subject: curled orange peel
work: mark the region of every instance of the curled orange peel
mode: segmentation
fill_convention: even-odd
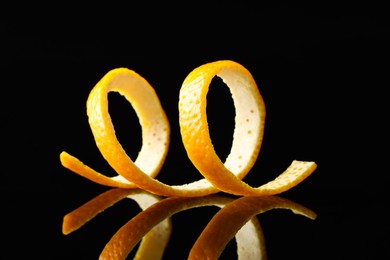
[[[260,150],[264,131],[265,113],[265,106],[255,81],[249,71],[241,65],[232,61],[224,60],[203,65],[192,71],[185,80],[180,91],[179,104],[180,126],[183,143],[190,159],[194,165],[206,179],[221,191],[238,195],[272,195],[280,193],[296,185],[311,174],[315,169],[317,165],[313,162],[293,161],[287,170],[274,180],[257,188],[253,188],[241,180],[249,171],[255,163]],[[229,88],[232,96],[235,108],[235,126],[231,151],[224,164],[217,155],[213,147],[209,133],[206,110],[208,89],[211,81],[215,76],[220,77]]]
[[[264,131],[265,113],[265,106],[254,79],[249,71],[241,65],[228,59],[205,64],[195,69],[186,77],[180,90],[179,99],[179,121],[183,143],[189,158],[193,164],[205,178],[191,183],[180,185],[170,185],[160,182],[156,177],[164,162],[168,151],[170,129],[168,120],[156,93],[150,84],[141,76],[132,70],[121,68],[111,70],[100,80],[92,90],[87,101],[87,112],[90,126],[98,148],[105,159],[118,174],[113,177],[108,177],[92,169],[73,156],[65,152],[60,153],[60,159],[63,166],[82,176],[102,185],[125,188],[140,188],[161,196],[182,196],[186,197],[203,196],[221,191],[237,195],[254,195],[259,196],[274,195],[285,191],[297,185],[311,174],[317,167],[315,162],[294,160],[288,168],[274,180],[258,187],[252,187],[242,181],[255,163],[259,153]],[[235,126],[231,151],[223,163],[215,152],[209,133],[206,109],[208,87],[215,76],[220,77],[230,89],[235,107]],[[142,130],[142,147],[134,163],[127,154],[116,137],[114,128],[108,110],[108,94],[112,91],[119,92],[131,103],[138,117]]]
[[[147,81],[134,71],[124,68],[119,68],[110,71],[99,81],[89,94],[87,102],[87,113],[90,126],[98,148],[105,159],[118,174],[113,177],[108,177],[92,169],[73,156],[65,152],[60,153],[60,159],[63,166],[82,176],[100,184],[114,187],[131,188],[137,187],[158,195],[169,196],[200,196],[215,193],[220,191],[204,179],[188,184],[172,186],[163,183],[154,178],[158,173],[166,157],[168,149],[170,128],[166,115],[154,90]],[[114,128],[108,110],[108,94],[111,90],[117,92],[124,96],[132,105],[139,119],[142,130],[142,146],[137,159],[133,162],[127,154],[116,137]]]

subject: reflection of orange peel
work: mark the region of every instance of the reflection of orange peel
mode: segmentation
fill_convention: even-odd
[[[202,65],[191,72],[184,81],[180,91],[179,106],[179,120],[183,142],[188,155],[193,164],[205,178],[188,184],[172,186],[163,183],[155,179],[165,160],[168,149],[170,127],[166,115],[155,92],[148,82],[138,74],[133,71],[123,68],[115,69],[107,73],[92,90],[87,101],[87,112],[91,128],[97,145],[104,158],[119,175],[112,177],[108,177],[93,170],[74,157],[65,152],[61,153],[60,158],[63,165],[76,173],[100,184],[116,187],[129,188],[139,187],[152,193],[164,196],[181,196],[190,197],[207,195],[221,191],[237,195],[272,195],[280,193],[295,186],[307,177],[315,170],[316,166],[315,162],[295,161],[280,175],[276,179],[256,188],[250,186],[242,181],[253,166],[256,160],[261,146],[264,128],[265,112],[265,106],[256,84],[250,72],[238,63],[227,60],[223,60]],[[231,152],[223,164],[215,152],[209,134],[206,111],[206,98],[211,79],[216,76],[221,77],[230,89],[234,103],[236,115],[235,120],[235,127]],[[131,103],[138,116],[142,130],[142,146],[137,158],[134,163],[126,153],[117,139],[113,125],[108,111],[108,94],[112,91],[119,92]]]
[[[264,236],[256,215],[275,208],[289,209],[296,213],[312,219],[316,219],[316,214],[312,211],[294,202],[282,198],[271,196],[249,196],[236,199],[215,195],[192,198],[178,197],[166,198],[146,209],[134,217],[118,230],[106,245],[100,255],[100,259],[125,259],[141,238],[155,226],[162,221],[181,211],[187,210],[193,208],[207,206],[217,206],[222,208],[213,217],[202,232],[190,251],[189,259],[218,259],[228,242],[235,236],[237,244],[237,252],[239,259],[266,259],[266,253]]]
[[[206,206],[217,206],[222,207],[234,200],[227,197],[215,195],[191,198],[180,197],[165,199],[160,201],[158,197],[138,189],[123,189],[117,188],[105,192],[65,215],[63,222],[63,233],[68,234],[76,230],[88,222],[98,214],[122,199],[127,197],[136,201],[144,211],[140,213],[119,230],[111,239],[101,254],[100,259],[125,259],[141,239],[141,242],[136,253],[136,259],[161,259],[171,233],[171,225],[170,216],[178,212],[197,207]],[[247,250],[242,250],[242,248],[255,247],[251,252],[256,251],[255,256],[265,254],[264,240],[258,220],[255,216],[246,223],[236,234],[238,247],[238,254],[247,260]],[[154,204],[150,209],[146,209]]]
[[[237,231],[241,229],[250,219],[257,215],[270,210],[278,208],[292,210],[295,214],[299,214],[312,219],[316,219],[316,214],[312,211],[292,201],[273,196],[249,196],[245,197],[239,198],[227,205],[215,214],[212,219],[207,225],[192,247],[188,259],[218,259],[228,242],[236,235],[236,240],[238,235]],[[264,259],[258,257],[256,250],[260,249],[247,243],[243,243],[243,248],[239,245],[237,245],[237,250],[243,251],[247,255],[242,259]],[[265,253],[265,246],[263,243],[262,248],[263,256]],[[250,234],[244,232],[246,240]]]
[[[63,223],[63,233],[66,235],[78,229],[97,215],[120,200],[126,197],[135,200],[142,210],[144,210],[150,206],[160,201],[159,197],[138,189],[126,189],[116,188],[105,192],[79,207],[64,216]],[[161,259],[171,234],[171,222],[169,218],[166,218],[147,232],[141,239],[142,239],[135,256],[136,259]]]
[[[144,210],[134,217],[118,230],[106,245],[100,255],[100,259],[125,259],[132,250],[146,233],[162,221],[179,212],[194,208],[206,206],[214,206],[223,207],[227,204],[233,202],[232,198],[216,195],[211,195],[200,197],[173,197],[164,199]],[[239,247],[244,248],[255,247],[256,256],[261,256],[265,253],[264,239],[258,219],[254,216],[253,218],[249,219],[243,228],[237,232],[236,236]],[[237,252],[242,259],[247,259],[247,250],[238,250]]]
[[[313,211],[299,204],[283,198],[272,196],[248,196],[236,199],[224,196],[214,195],[199,197],[174,197],[162,199],[154,195],[138,189],[124,189],[116,188],[105,192],[65,215],[63,223],[63,233],[68,234],[78,229],[98,214],[125,197],[135,200],[143,210],[135,216],[117,231],[104,248],[100,255],[100,259],[125,259],[140,241],[140,243],[135,255],[135,259],[161,259],[168,243],[171,231],[171,216],[179,212],[203,206],[216,206],[221,208],[208,223],[190,250],[188,259],[217,259],[223,251],[229,241],[235,236],[237,245],[237,252],[239,259],[266,259],[266,251],[264,237],[257,215],[269,210],[278,208],[291,210],[295,213],[305,216],[311,219],[315,219],[316,215]]]

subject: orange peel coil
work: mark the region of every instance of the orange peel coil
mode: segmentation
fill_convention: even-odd
[[[294,160],[288,168],[275,179],[259,187],[251,187],[242,180],[249,172],[257,160],[263,138],[265,118],[265,105],[256,83],[250,72],[236,61],[222,60],[202,65],[192,71],[185,79],[180,90],[179,99],[179,120],[182,139],[188,156],[193,164],[205,178],[187,184],[170,186],[157,180],[156,177],[164,162],[168,151],[170,130],[169,122],[156,93],[151,85],[141,76],[135,72],[126,68],[119,68],[109,71],[93,88],[87,100],[87,111],[89,123],[98,148],[105,159],[119,175],[112,177],[108,177],[92,169],[73,156],[65,152],[61,153],[60,158],[63,166],[82,176],[102,185],[124,188],[140,188],[161,196],[182,196],[186,197],[203,196],[221,191],[236,195],[253,195],[260,196],[277,194],[296,186],[313,172],[317,166],[315,162]],[[235,110],[235,126],[231,151],[223,163],[216,153],[209,133],[206,110],[208,89],[212,79],[216,76],[220,77],[229,88],[234,102]],[[142,147],[134,163],[127,154],[116,137],[114,128],[108,110],[108,94],[112,91],[118,92],[131,103],[138,117],[142,130]]]
[[[191,197],[211,194],[220,191],[204,179],[188,184],[172,186],[163,183],[155,178],[164,163],[168,151],[170,128],[169,123],[156,93],[150,84],[141,76],[135,72],[126,68],[118,68],[110,71],[97,83],[88,96],[87,105],[87,113],[90,126],[97,146],[104,158],[118,174],[113,177],[108,177],[96,171],[65,151],[60,154],[60,159],[63,166],[84,177],[103,185],[124,188],[134,188],[138,187],[155,194],[163,196],[186,196]],[[126,153],[116,136],[115,131],[108,109],[108,94],[112,91],[118,92],[130,102],[138,116],[142,131],[142,147],[134,163]]]
[[[259,187],[253,188],[240,179],[246,176],[256,161],[259,153],[264,131],[265,115],[265,105],[256,83],[250,72],[244,67],[235,61],[223,60],[202,65],[191,72],[185,80],[180,91],[179,101],[180,125],[182,139],[189,158],[203,176],[221,191],[237,195],[273,195],[285,191],[298,184],[312,173],[316,167],[315,162],[295,161],[276,179]],[[215,152],[209,132],[206,111],[208,90],[211,80],[216,76],[220,77],[229,88],[232,95],[235,108],[235,126],[231,151],[224,164]]]

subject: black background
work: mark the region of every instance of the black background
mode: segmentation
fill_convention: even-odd
[[[180,138],[177,103],[181,84],[190,71],[205,63],[223,59],[238,61],[251,72],[265,101],[267,114],[264,141],[257,162],[244,180],[252,186],[258,186],[276,177],[295,159],[315,161],[319,167],[309,178],[281,196],[289,198],[310,208],[320,215],[315,222],[299,220],[298,229],[286,214],[283,219],[274,212],[264,217],[266,237],[270,259],[283,259],[289,256],[304,259],[373,259],[389,252],[385,247],[389,244],[386,206],[388,124],[387,103],[389,43],[389,32],[386,9],[379,7],[308,6],[270,5],[230,1],[217,4],[195,3],[191,5],[165,3],[160,5],[138,4],[84,7],[74,6],[25,6],[21,9],[15,6],[4,8],[0,26],[1,37],[0,48],[1,105],[2,169],[0,187],[3,203],[1,220],[6,230],[1,250],[20,258],[31,256],[45,259],[78,258],[95,259],[109,238],[131,215],[127,205],[118,205],[85,228],[67,236],[61,234],[62,216],[107,189],[77,175],[62,167],[59,161],[60,151],[67,151],[91,167],[108,175],[114,174],[96,148],[87,120],[85,104],[90,91],[100,78],[112,68],[126,67],[140,73],[155,89],[171,123],[171,142],[168,156],[158,179],[169,184],[182,184],[201,177],[187,158]],[[218,154],[223,158],[230,149],[233,107],[226,88],[219,88],[216,80],[210,89],[208,108],[211,135]],[[130,156],[134,159],[140,146],[140,129],[131,106],[118,96],[110,93],[110,111],[118,137]],[[211,212],[199,210],[177,216],[179,226],[194,225],[193,214],[209,220]],[[175,252],[177,259],[185,258],[192,241],[201,231],[194,230],[185,247]],[[174,243],[183,241],[182,237],[172,241],[172,248],[176,248]]]

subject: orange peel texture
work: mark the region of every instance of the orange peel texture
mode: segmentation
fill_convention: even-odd
[[[205,178],[187,184],[170,186],[155,179],[165,160],[168,151],[170,130],[169,122],[156,93],[152,87],[142,76],[131,70],[124,68],[119,68],[109,71],[95,86],[88,97],[87,104],[87,111],[89,123],[97,146],[104,158],[117,173],[115,177],[108,177],[92,169],[73,156],[65,152],[60,153],[60,159],[63,166],[76,173],[97,183],[107,186],[125,188],[140,188],[155,194],[163,196],[178,196],[191,197],[208,195],[221,191],[236,195],[253,195],[257,196],[274,195],[287,190],[297,185],[312,173],[317,166],[315,162],[303,161],[293,161],[289,167],[274,180],[259,187],[251,187],[242,180],[252,168],[256,161],[259,153],[263,137],[265,117],[265,106],[254,79],[249,71],[238,63],[228,60],[223,60],[205,64],[195,69],[186,77],[180,90],[179,99],[179,121],[183,143],[189,158],[193,164]],[[216,76],[220,77],[230,89],[235,107],[235,126],[231,151],[223,163],[217,155],[210,138],[206,112],[206,98],[210,82]],[[139,119],[142,130],[142,147],[134,163],[127,154],[116,137],[114,128],[108,110],[108,94],[112,91],[118,92],[131,103]]]
[[[246,68],[235,62],[228,60],[223,60],[202,65],[191,72],[184,81],[180,91],[179,102],[180,126],[182,138],[188,156],[194,165],[206,179],[221,191],[237,195],[274,195],[287,190],[298,184],[312,173],[316,167],[315,162],[293,161],[290,167],[277,178],[266,184],[256,188],[250,186],[241,180],[250,170],[256,161],[259,153],[264,131],[265,115],[265,105],[256,83],[251,74]],[[210,83],[215,76],[220,77],[229,88],[232,95],[235,108],[235,126],[231,151],[223,164],[215,151],[209,133],[206,110],[207,94]]]

